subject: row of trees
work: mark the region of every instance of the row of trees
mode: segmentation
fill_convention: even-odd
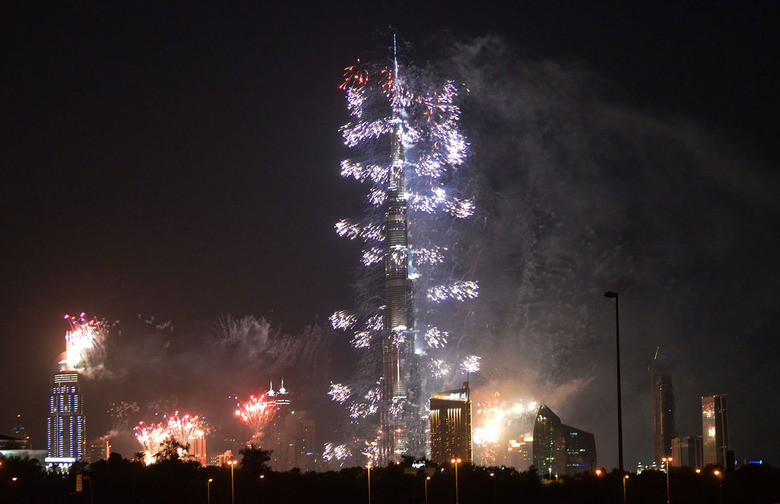
[[[368,503],[369,476],[372,504],[407,503],[426,503],[433,504],[451,504],[455,502],[456,482],[452,468],[412,469],[409,463],[373,469],[351,468],[337,472],[305,473],[295,470],[282,473],[272,472],[268,466],[269,452],[249,447],[242,451],[239,463],[231,471],[230,467],[201,466],[196,462],[181,459],[174,449],[151,465],[125,459],[113,452],[108,459],[93,464],[76,466],[69,474],[46,472],[36,460],[7,459],[0,461],[0,503],[154,503],[229,504],[234,497],[236,503],[342,503]],[[534,469],[521,473],[509,468],[484,468],[465,465],[459,468],[457,479],[459,504],[521,503],[526,504],[582,503],[622,503],[623,487],[620,475],[615,471],[600,476],[592,474],[550,481],[540,478]],[[671,502],[697,504],[772,504],[780,501],[780,470],[765,465],[745,467],[727,474],[722,480],[710,470],[699,474],[687,469],[673,469],[670,474]],[[666,474],[653,471],[646,471],[626,479],[626,501],[632,504],[660,504],[666,502]],[[76,493],[77,477],[81,474],[82,492]]]

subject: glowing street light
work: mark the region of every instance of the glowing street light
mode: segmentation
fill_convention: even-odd
[[[455,465],[455,504],[459,504],[458,485],[458,464],[462,462],[461,458],[453,458],[450,462]]]
[[[622,418],[621,380],[620,365],[619,323],[619,310],[618,293],[610,291],[604,293],[604,297],[615,299],[616,327],[617,383],[618,436],[619,464],[619,470],[621,475],[624,475],[623,456]]]
[[[629,477],[629,475],[624,475],[623,478],[623,504],[626,504],[626,481]]]
[[[723,473],[719,470],[714,470],[714,475],[718,478],[719,484],[720,502],[723,503],[723,496],[722,483]]]
[[[232,460],[227,462],[230,466],[231,470],[231,504],[235,504],[234,491],[234,467],[237,463],[237,461],[236,460]]]
[[[207,504],[210,504],[210,485],[213,481],[212,477],[207,480]]]
[[[667,504],[671,503],[670,502],[670,498],[669,475],[669,463],[673,461],[672,457],[663,457],[661,462],[664,462],[666,466],[666,481],[667,501],[666,499]]]
[[[367,464],[368,484],[368,504],[371,504],[371,494],[370,475],[370,471],[372,466],[372,462],[370,460]]]
[[[431,477],[427,475],[424,481],[424,490],[425,504],[428,504],[428,483],[431,479]]]

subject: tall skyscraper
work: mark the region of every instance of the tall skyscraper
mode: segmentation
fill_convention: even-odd
[[[67,468],[74,462],[78,460],[85,460],[86,440],[86,422],[83,401],[79,385],[79,373],[75,371],[64,370],[54,375],[50,398],[47,428],[47,456],[45,460],[49,467],[56,467]]]
[[[728,459],[729,445],[728,423],[727,416],[727,395],[702,396],[702,442],[703,462],[705,466],[710,465],[716,465],[726,469]]]
[[[653,426],[653,451],[654,461],[659,465],[664,457],[668,457],[672,455],[672,439],[676,436],[675,421],[675,408],[672,381],[671,376],[653,376],[652,404]]]
[[[455,280],[457,265],[447,258],[450,242],[457,234],[457,226],[442,223],[442,219],[465,219],[474,214],[474,200],[460,198],[458,177],[451,176],[465,160],[468,143],[458,130],[459,108],[454,102],[459,89],[452,80],[438,86],[412,72],[401,73],[395,56],[389,68],[360,64],[346,68],[344,85],[351,119],[341,130],[347,146],[356,148],[355,156],[341,162],[342,174],[371,185],[367,198],[371,205],[360,222],[340,221],[334,226],[339,235],[364,241],[361,263],[370,268],[366,283],[360,283],[361,299],[356,315],[338,311],[330,318],[334,328],[355,330],[351,345],[371,352],[357,395],[334,393],[333,398],[347,407],[355,429],[351,442],[373,462],[383,465],[406,456],[420,457],[426,455],[429,435],[426,405],[429,396],[450,380],[455,366],[446,361],[458,353],[445,351],[450,333],[435,326],[443,310],[423,308],[423,303],[461,302],[478,297],[478,285],[475,281]],[[365,390],[365,384],[378,382],[378,389]],[[368,439],[373,449],[358,446]],[[376,365],[381,351],[381,369]],[[473,358],[465,366],[475,367]],[[384,291],[377,293],[380,281]]]
[[[447,465],[452,458],[460,458],[465,463],[472,463],[472,438],[471,405],[468,386],[466,382],[462,389],[458,389],[435,394],[430,398],[430,422],[431,460],[442,466]]]
[[[540,475],[550,477],[557,475],[572,475],[592,470],[597,465],[595,441],[593,434],[562,424],[559,417],[546,405],[542,405],[539,410],[534,427],[533,440],[533,461]]]
[[[702,458],[702,438],[698,436],[673,437],[672,444],[672,466],[681,467],[691,467],[697,469],[703,469]]]

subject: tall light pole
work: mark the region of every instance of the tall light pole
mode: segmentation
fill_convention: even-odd
[[[626,481],[629,477],[629,475],[625,474],[627,475],[623,475],[623,504],[626,504]]]
[[[235,504],[234,491],[234,467],[237,463],[237,461],[235,460],[227,461],[231,468],[231,504]]]
[[[213,481],[212,477],[207,480],[207,504],[210,504],[210,485]]]
[[[367,464],[368,484],[368,504],[371,504],[371,494],[370,475],[370,471],[372,466],[372,462],[370,460]]]
[[[663,457],[661,462],[664,462],[666,466],[666,485],[667,501],[666,499],[667,504],[671,503],[670,502],[670,497],[669,474],[669,464],[673,459],[670,457]]]
[[[459,504],[459,498],[458,491],[459,493],[458,484],[458,464],[462,462],[461,458],[454,458],[450,460],[455,466],[455,504]]]
[[[622,399],[621,384],[620,361],[619,325],[619,310],[618,293],[610,291],[604,293],[605,298],[615,298],[616,342],[617,381],[617,394],[618,434],[619,468],[620,474],[624,475],[623,454],[622,418]]]
[[[425,504],[428,504],[428,483],[431,479],[431,477],[427,475],[424,481],[424,490]]]

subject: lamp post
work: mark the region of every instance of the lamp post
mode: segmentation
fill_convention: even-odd
[[[455,466],[455,504],[459,504],[458,485],[458,464],[462,462],[461,458],[455,458],[451,459],[451,461]]]
[[[427,475],[424,481],[424,500],[425,504],[428,504],[428,483],[431,479],[431,477]]]
[[[714,475],[718,478],[719,482],[719,488],[720,500],[721,504],[723,504],[724,501],[723,496],[722,483],[723,473],[719,470],[714,470]]]
[[[234,491],[234,467],[237,463],[237,461],[235,460],[227,461],[231,468],[231,504],[235,504]]]
[[[666,499],[667,504],[671,503],[670,502],[670,497],[669,474],[669,464],[673,459],[670,457],[663,457],[661,462],[664,462],[666,466],[666,485],[667,501]]]
[[[212,477],[207,480],[207,504],[210,504],[210,485],[213,481]]]
[[[368,504],[371,504],[371,494],[370,475],[370,471],[372,466],[372,462],[370,460],[367,464],[368,484]]]
[[[626,504],[626,481],[629,477],[629,475],[624,475],[623,478],[623,504]]]
[[[615,299],[616,341],[617,382],[618,435],[619,467],[620,474],[624,475],[623,454],[622,418],[622,403],[620,363],[619,323],[619,308],[618,293],[610,291],[604,293],[605,297]]]

